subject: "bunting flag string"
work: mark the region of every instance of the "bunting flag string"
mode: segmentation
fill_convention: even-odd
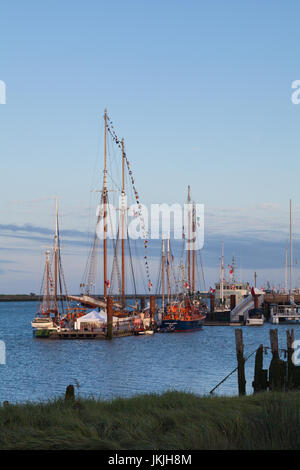
[[[137,215],[139,216],[140,220],[141,228],[143,233],[145,254],[144,259],[145,268],[148,284],[148,289],[150,293],[152,287],[152,283],[150,277],[150,271],[148,261],[148,233],[147,233],[144,219],[142,211],[142,204],[140,203],[140,199],[138,191],[136,190],[134,176],[133,178],[133,173],[130,167],[130,163],[125,152],[124,151],[124,156],[126,163],[127,168],[130,178],[138,209]],[[107,129],[116,145],[122,150],[122,146],[121,141],[118,137],[114,129],[113,124],[111,120],[107,114]]]

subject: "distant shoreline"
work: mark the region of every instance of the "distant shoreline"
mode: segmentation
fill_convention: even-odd
[[[40,301],[42,300],[42,296],[36,295],[17,294],[15,295],[0,295],[0,302],[21,301]]]
[[[41,301],[44,297],[39,295],[21,294],[0,294],[0,302],[26,301]],[[126,299],[131,299],[145,297],[147,300],[149,297],[149,293],[145,294],[135,294],[137,295],[132,294],[126,295]],[[199,293],[203,297],[209,297],[209,293],[203,292]],[[160,294],[155,294],[155,297],[158,299],[162,297],[162,295]],[[98,295],[94,296],[102,300],[104,296]],[[80,294],[71,294],[73,295],[80,296]],[[58,296],[59,300],[62,297]]]

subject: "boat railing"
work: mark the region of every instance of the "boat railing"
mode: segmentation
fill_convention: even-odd
[[[294,310],[286,311],[278,311],[273,313],[273,316],[287,317],[294,316],[299,316],[300,318],[300,313],[297,308],[297,310],[293,311]]]

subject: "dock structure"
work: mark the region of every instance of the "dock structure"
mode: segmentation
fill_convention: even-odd
[[[290,304],[291,296],[292,295],[286,294],[270,293],[266,293],[264,297],[264,302],[266,305],[275,304]],[[293,299],[296,304],[300,303],[300,294],[298,293],[296,294],[292,294]]]
[[[289,294],[267,293],[264,297],[264,315],[271,323],[276,324],[287,322],[300,322],[300,294]]]
[[[271,304],[270,307],[270,322],[273,324],[277,324],[285,322],[299,322],[300,324],[300,318],[299,305],[287,305]]]
[[[137,334],[136,325],[136,312],[126,317],[122,316],[116,316],[119,312],[114,310],[116,304],[112,296],[108,295],[105,304],[105,310],[106,316],[97,315],[97,312],[91,312],[83,316],[77,317],[76,322],[71,324],[60,322],[60,325],[54,324],[49,328],[43,328],[39,324],[34,333],[37,338],[60,339],[109,340],[114,338],[130,336]],[[138,321],[142,324],[143,330],[146,334],[153,334],[155,325],[155,296],[150,296],[150,318],[144,318],[144,312],[141,314],[143,318]],[[151,333],[146,331],[151,329]],[[102,303],[103,301],[95,300]]]
[[[70,340],[74,339],[103,340],[109,339],[106,331],[92,331],[70,330],[62,330],[60,331],[54,332],[48,337],[51,339],[65,339]],[[112,337],[123,337],[132,336],[134,332],[127,330],[129,331],[120,331],[112,333]]]
[[[76,339],[101,339],[105,340],[106,336],[105,332],[80,331],[74,330],[65,331],[61,330],[63,331],[58,331],[50,335],[50,339],[71,339],[69,340]]]
[[[253,292],[247,296],[238,304],[231,310],[230,317],[231,322],[236,322],[243,323],[247,324],[249,319],[249,313],[254,310],[262,309],[265,295],[263,291],[261,291],[256,288],[254,288]]]

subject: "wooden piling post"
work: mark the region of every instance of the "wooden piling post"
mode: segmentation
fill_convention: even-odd
[[[154,324],[155,322],[155,297],[156,296],[152,295],[150,297],[150,313],[151,323]]]
[[[292,327],[291,332],[288,330],[286,331],[287,339],[287,383],[288,389],[293,389],[295,386],[295,366],[293,363],[292,359],[294,351],[293,344],[294,346],[294,331]]]
[[[146,300],[145,296],[142,296],[140,299],[140,308],[142,312],[145,308],[146,304]]]
[[[286,383],[286,364],[280,360],[279,356],[278,343],[278,329],[270,330],[270,341],[272,353],[272,358],[269,369],[269,386],[270,390],[284,390]]]
[[[236,352],[236,353],[238,365],[238,385],[239,395],[245,395],[246,391],[246,387],[245,372],[244,368],[245,360],[243,356],[244,349],[243,340],[242,329],[235,329]]]
[[[113,313],[113,297],[111,296],[107,296],[107,337],[108,339],[112,339],[112,331]]]
[[[272,354],[278,355],[278,329],[271,329],[270,332],[270,342]]]
[[[258,309],[258,295],[256,294],[254,294],[254,308],[257,309]]]
[[[75,397],[75,395],[74,386],[71,384],[67,386],[65,394],[65,401],[74,401]]]
[[[210,297],[210,313],[212,314],[214,313],[215,305],[215,298],[214,294],[211,294]]]
[[[257,350],[255,358],[254,380],[252,384],[254,389],[254,393],[261,392],[259,391],[267,390],[268,385],[267,376],[267,370],[263,370],[263,345],[261,344]]]
[[[235,308],[236,304],[236,296],[235,294],[231,294],[230,297],[230,309],[231,311]]]

